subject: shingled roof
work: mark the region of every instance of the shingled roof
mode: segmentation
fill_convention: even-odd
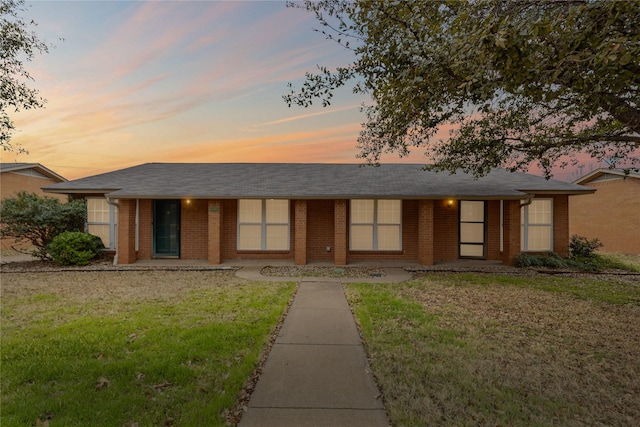
[[[531,193],[562,194],[580,194],[594,192],[591,188],[523,173],[511,173],[504,170],[496,170],[477,180],[465,173],[450,174],[425,171],[423,165],[409,164],[386,164],[375,167],[356,164],[278,163],[148,163],[133,167],[48,186],[44,190],[48,192],[70,194],[88,194],[103,193],[115,199],[148,198],[158,199],[185,198],[229,199],[246,198],[326,199],[347,198],[386,198],[419,199],[461,198],[476,199],[521,199]]]

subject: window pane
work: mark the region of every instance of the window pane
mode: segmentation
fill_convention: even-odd
[[[484,222],[484,201],[460,201],[460,221],[465,222]]]
[[[239,223],[262,223],[262,200],[248,199],[244,199],[238,201],[239,219]]]
[[[401,224],[401,200],[377,200],[377,206],[378,211],[377,214],[377,220],[379,224]]]
[[[551,200],[534,200],[531,205],[528,206],[528,220],[529,224],[551,224]]]
[[[287,224],[289,216],[289,205],[288,200],[276,200],[270,199],[266,201],[266,224]]]
[[[87,222],[100,223],[110,223],[110,205],[106,201],[106,199],[100,198],[87,198]]]
[[[400,237],[400,225],[382,225],[378,227],[378,250],[401,250]]]
[[[372,224],[374,216],[374,200],[351,200],[351,224]]]
[[[106,248],[110,248],[110,226],[107,224],[101,225],[103,224],[88,224],[88,233],[101,237],[102,241]]]
[[[484,243],[484,223],[460,223],[460,241],[466,243]]]
[[[266,250],[288,250],[289,248],[288,225],[267,225],[266,230]]]
[[[242,224],[239,226],[238,249],[241,250],[261,250],[261,225],[252,225]]]
[[[351,230],[351,242],[350,246],[352,250],[373,250],[373,225],[352,225]]]
[[[529,226],[528,231],[528,245],[527,250],[532,251],[547,251],[551,250],[551,226]]]
[[[460,247],[460,256],[467,257],[481,257],[484,255],[483,252],[483,245],[461,244]]]

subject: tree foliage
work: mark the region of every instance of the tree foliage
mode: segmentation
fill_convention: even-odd
[[[14,125],[9,116],[9,111],[17,112],[23,110],[43,107],[45,102],[39,95],[37,90],[30,87],[26,84],[34,79],[24,66],[24,61],[31,61],[36,53],[48,53],[48,45],[39,39],[31,27],[36,25],[34,21],[25,21],[19,14],[25,10],[24,0],[0,0],[0,143],[3,151],[12,151],[17,148],[11,143],[11,136],[14,130]]]
[[[73,200],[63,204],[59,199],[50,197],[41,197],[34,193],[20,192],[13,198],[4,199],[0,204],[0,237],[5,238],[14,238],[17,242],[28,241],[36,248],[32,254],[41,259],[48,259],[47,247],[58,234],[67,231],[83,231],[87,215],[86,205],[83,200]]]
[[[358,140],[361,158],[375,165],[385,151],[405,155],[414,147],[424,148],[434,170],[465,171],[480,176],[499,166],[513,170],[527,170],[534,161],[550,176],[552,167],[576,163],[576,154],[583,152],[598,160],[624,160],[626,165],[639,166],[640,128],[640,1],[598,1],[514,0],[444,1],[404,0],[383,1],[349,0],[306,1],[302,6],[315,15],[326,37],[353,51],[354,63],[332,70],[320,66],[317,73],[307,73],[304,83],[283,96],[288,105],[310,106],[318,98],[326,107],[337,88],[352,83],[354,92],[371,95],[373,103],[362,107],[367,116]],[[439,139],[437,133],[440,128],[451,128],[448,140]]]

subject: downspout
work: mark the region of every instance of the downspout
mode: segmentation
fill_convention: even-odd
[[[109,196],[105,194],[105,199],[108,204],[113,206],[119,209],[119,203],[110,198]],[[114,256],[113,263],[113,265],[117,265],[118,263],[118,256],[117,245],[116,248],[116,252]]]
[[[525,201],[520,203],[520,208],[522,208],[529,205],[533,202],[534,196],[530,195],[525,199]]]

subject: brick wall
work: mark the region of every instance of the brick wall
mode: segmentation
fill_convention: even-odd
[[[567,257],[569,254],[569,204],[567,195],[553,195],[553,250],[562,257]]]
[[[139,200],[139,234],[138,255],[138,259],[145,260],[151,259],[152,255],[152,247],[153,231],[152,227],[153,217],[153,201],[149,199]]]
[[[458,213],[458,200],[454,201],[453,206],[448,206],[447,200],[434,200],[434,262],[457,260],[459,252],[458,243],[459,239],[458,234],[459,230]]]
[[[180,259],[207,259],[208,249],[208,200],[194,199],[181,201],[181,217],[180,240]]]
[[[117,251],[119,264],[128,264],[135,263],[136,259],[135,242],[135,229],[136,207],[136,200],[119,200],[118,219],[118,244]]]
[[[307,255],[308,261],[329,261],[333,260],[334,254],[334,200],[307,200]],[[332,249],[328,252],[326,251],[328,245]]]
[[[631,177],[626,179],[588,183],[587,186],[598,189],[594,194],[574,196],[569,197],[570,216],[569,227],[569,236],[576,234],[592,239],[597,237],[604,245],[601,250],[607,252],[635,254],[640,254],[640,179]]]
[[[486,238],[487,252],[486,254],[487,260],[502,260],[502,255],[500,249],[500,200],[491,200],[486,202],[487,208],[487,216],[486,221],[487,233]]]

